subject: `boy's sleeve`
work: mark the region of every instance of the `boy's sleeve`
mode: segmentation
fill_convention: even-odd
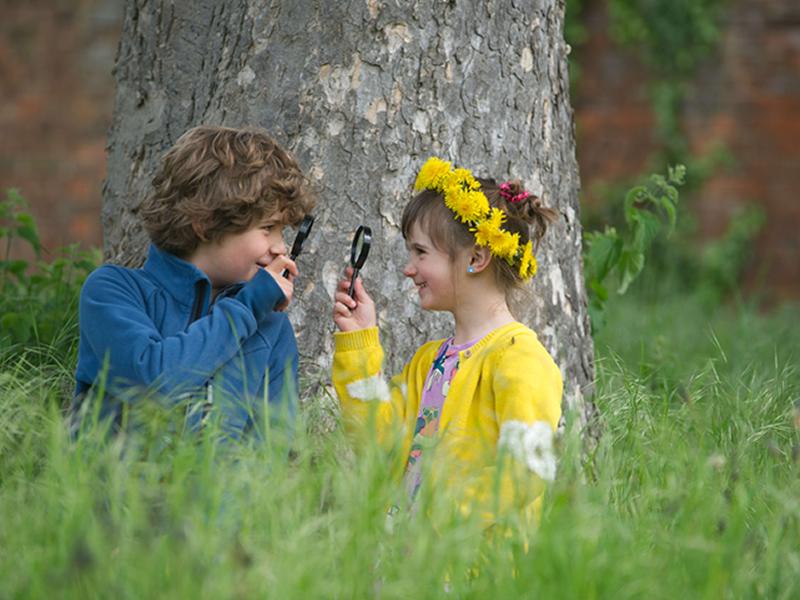
[[[526,521],[537,520],[545,484],[555,479],[556,461],[553,445],[554,436],[560,416],[563,384],[560,371],[550,356],[537,340],[529,340],[520,336],[499,355],[494,370],[492,383],[499,436],[497,443],[497,457],[495,465],[481,470],[468,495],[481,500],[485,510],[484,520],[493,522],[495,511],[502,513],[512,510],[521,512]]]
[[[279,286],[274,280],[272,276],[261,268],[252,279],[243,285],[241,290],[232,299],[222,298],[219,303],[225,305],[228,301],[242,303],[252,314],[260,324],[271,318],[276,305],[285,300],[285,296]]]
[[[148,314],[141,292],[125,275],[112,267],[97,269],[87,280],[81,294],[79,313],[82,335],[100,361],[107,356],[109,363],[108,381],[149,386],[154,385],[164,394],[196,388],[203,385],[211,374],[236,355],[242,342],[257,330],[259,311],[271,310],[275,303],[269,304],[273,297],[282,297],[279,286],[266,274],[251,281],[244,288],[252,287],[245,297],[251,304],[246,304],[236,298],[223,298],[211,308],[209,313],[190,324],[185,330],[171,336],[163,336]],[[259,306],[254,301],[262,287],[263,305]],[[270,282],[278,292],[269,289]]]
[[[348,433],[357,435],[368,432],[374,428],[378,440],[383,443],[397,441],[393,436],[398,435],[406,418],[405,393],[409,371],[409,364],[400,373],[387,382],[382,371],[384,353],[379,341],[378,327],[349,332],[339,332],[335,334],[335,348],[332,379],[341,406],[344,422]]]

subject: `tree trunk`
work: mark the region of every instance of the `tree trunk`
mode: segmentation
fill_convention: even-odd
[[[159,157],[187,128],[198,124],[261,125],[295,153],[320,192],[317,222],[299,264],[301,276],[290,314],[297,331],[304,372],[312,383],[327,381],[332,352],[331,294],[348,256],[352,233],[361,222],[372,226],[375,242],[362,275],[378,306],[382,337],[392,373],[399,369],[423,341],[446,334],[449,324],[444,316],[420,311],[411,285],[400,273],[406,254],[398,223],[417,170],[428,156],[437,155],[472,169],[477,175],[518,178],[562,215],[538,251],[539,272],[532,286],[532,295],[516,316],[534,329],[561,367],[565,381],[565,408],[578,409],[585,423],[591,415],[592,348],[582,272],[577,170],[563,28],[564,0],[422,0],[412,3],[391,3],[380,0],[327,0],[288,2],[261,0],[176,2],[131,0],[127,5],[116,71],[118,88],[109,144],[109,162],[103,212],[106,259],[133,266],[142,262],[147,240],[132,211],[146,194]]]

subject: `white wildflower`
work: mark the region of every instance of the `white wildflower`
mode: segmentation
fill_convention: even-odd
[[[347,384],[347,392],[352,398],[367,402],[370,401],[390,402],[390,392],[388,386],[381,373],[368,378],[355,381]]]
[[[504,422],[501,428],[498,447],[507,449],[513,457],[523,463],[533,472],[545,481],[553,481],[556,473],[556,459],[553,446],[553,430],[546,421],[538,421],[531,424],[513,420]]]

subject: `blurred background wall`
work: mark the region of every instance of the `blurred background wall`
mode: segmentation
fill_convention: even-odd
[[[796,0],[729,0],[721,12],[719,43],[693,73],[681,102],[680,126],[691,152],[700,161],[722,147],[727,156],[724,166],[713,168],[685,202],[697,222],[695,234],[701,241],[723,235],[737,210],[748,203],[761,207],[766,220],[756,239],[742,280],[748,288],[764,290],[774,299],[800,298],[800,204],[794,195],[800,187],[800,3]],[[123,0],[1,0],[0,39],[0,189],[15,187],[27,198],[38,221],[45,246],[51,249],[77,241],[86,246],[101,246],[100,208],[105,167],[105,146],[115,90],[112,72],[123,13]],[[654,72],[634,46],[618,44],[610,33],[609,0],[569,0],[580,4],[581,41],[574,45],[573,59],[580,66],[573,91],[584,205],[591,211],[603,203],[622,201],[607,192],[613,184],[659,168],[652,162],[660,144],[651,93]]]
[[[749,286],[765,285],[776,299],[800,297],[800,199],[800,4],[799,0],[732,0],[724,4],[721,16],[719,44],[691,76],[682,109],[681,129],[686,136],[691,154],[704,158],[715,148],[724,147],[730,155],[726,165],[713,170],[688,202],[697,219],[697,234],[702,238],[721,236],[735,212],[749,202],[760,206],[766,219],[753,248],[754,260],[749,263],[744,277]],[[653,79],[635,47],[622,48],[612,40],[608,0],[585,1],[579,18],[586,28],[582,42],[575,50],[580,73],[573,98],[578,136],[578,161],[580,166],[584,203],[598,202],[602,185],[646,171],[657,147],[656,122],[648,86]]]
[[[44,245],[51,249],[77,241],[86,246],[99,246],[102,242],[100,208],[106,158],[106,132],[111,120],[115,85],[112,73],[123,14],[123,0],[0,0],[0,133],[0,192],[9,187],[18,188],[30,204],[39,224]]]

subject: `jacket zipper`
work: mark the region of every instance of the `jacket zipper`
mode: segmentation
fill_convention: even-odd
[[[196,283],[196,293],[189,324],[199,319],[202,315],[207,282],[204,280],[198,280]],[[206,398],[201,407],[200,429],[204,427],[210,414],[211,408],[213,404],[213,387],[210,381],[206,386]]]
[[[199,319],[202,315],[203,302],[205,295],[206,281],[200,279],[196,284],[196,294],[190,322],[191,323]]]

